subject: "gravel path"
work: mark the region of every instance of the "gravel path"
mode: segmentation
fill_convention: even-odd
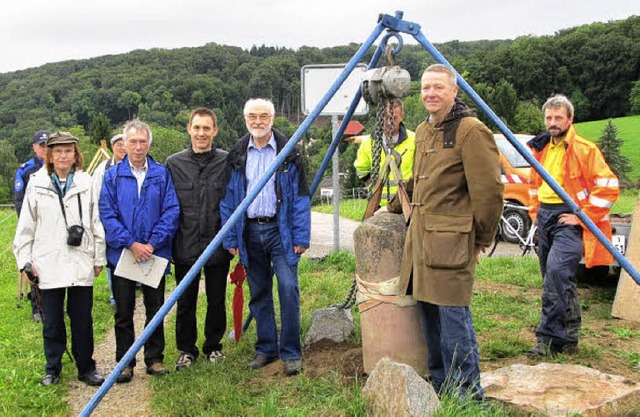
[[[137,365],[134,373],[134,377],[130,383],[122,384],[114,384],[93,412],[91,416],[154,416],[150,404],[152,395],[150,387],[150,376],[146,374],[143,357],[143,349],[141,349],[136,356]],[[115,332],[111,330],[104,341],[95,346],[94,355],[98,370],[106,376],[116,367],[115,354]],[[69,407],[69,415],[77,416],[87,404],[98,388],[90,387],[80,381],[74,380],[70,385],[69,394],[67,400]],[[142,296],[138,294],[134,316],[134,323],[137,337],[144,328],[145,317]]]
[[[312,211],[311,216],[312,225],[311,232],[311,246],[305,254],[307,256],[313,258],[326,256],[333,251],[333,215],[320,213]],[[339,218],[340,249],[342,249],[354,252],[354,245],[353,234],[355,230],[360,224],[359,222],[343,218]],[[519,256],[523,253],[518,245],[504,242],[500,242],[492,257],[511,256]],[[528,256],[532,256],[531,252]]]

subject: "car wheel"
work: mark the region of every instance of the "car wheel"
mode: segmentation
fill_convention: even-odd
[[[502,237],[506,242],[513,243],[521,243],[517,235],[519,235],[524,241],[528,233],[531,225],[531,221],[526,210],[508,208],[503,213],[504,218],[513,230],[504,226],[502,228]]]

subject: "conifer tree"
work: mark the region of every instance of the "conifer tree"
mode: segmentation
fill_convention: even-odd
[[[631,185],[627,174],[631,172],[630,162],[628,158],[621,154],[620,149],[623,143],[622,139],[618,138],[618,128],[614,125],[610,119],[602,131],[601,137],[598,141],[598,145],[606,161],[618,178],[622,187],[625,187]]]
[[[92,142],[99,145],[102,139],[109,140],[112,134],[111,123],[107,116],[100,111],[93,119],[89,125],[89,132]]]

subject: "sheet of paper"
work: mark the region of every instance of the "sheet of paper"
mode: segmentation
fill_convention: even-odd
[[[157,288],[164,274],[168,261],[167,259],[153,255],[149,260],[142,262],[137,262],[134,257],[132,251],[128,249],[123,249],[121,256],[115,269],[114,274],[152,287]]]

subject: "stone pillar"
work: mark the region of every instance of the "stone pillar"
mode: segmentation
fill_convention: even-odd
[[[638,303],[640,300],[640,287],[623,268],[620,276],[616,294],[612,308],[612,316],[618,318],[640,322],[640,309],[638,309]],[[632,222],[625,257],[637,270],[640,266],[640,198],[638,198],[634,212],[632,216]]]
[[[394,295],[390,293],[376,301],[359,304],[362,335],[363,358],[365,372],[370,373],[380,359],[386,356],[394,361],[412,366],[420,376],[428,375],[427,360],[427,349],[415,304],[404,306],[396,304],[398,291],[396,286]],[[382,283],[399,276],[406,231],[405,221],[402,215],[387,213],[380,213],[364,221],[354,232],[354,240],[356,260],[356,272],[365,286],[369,283]],[[359,288],[359,301],[369,297],[369,290]]]

